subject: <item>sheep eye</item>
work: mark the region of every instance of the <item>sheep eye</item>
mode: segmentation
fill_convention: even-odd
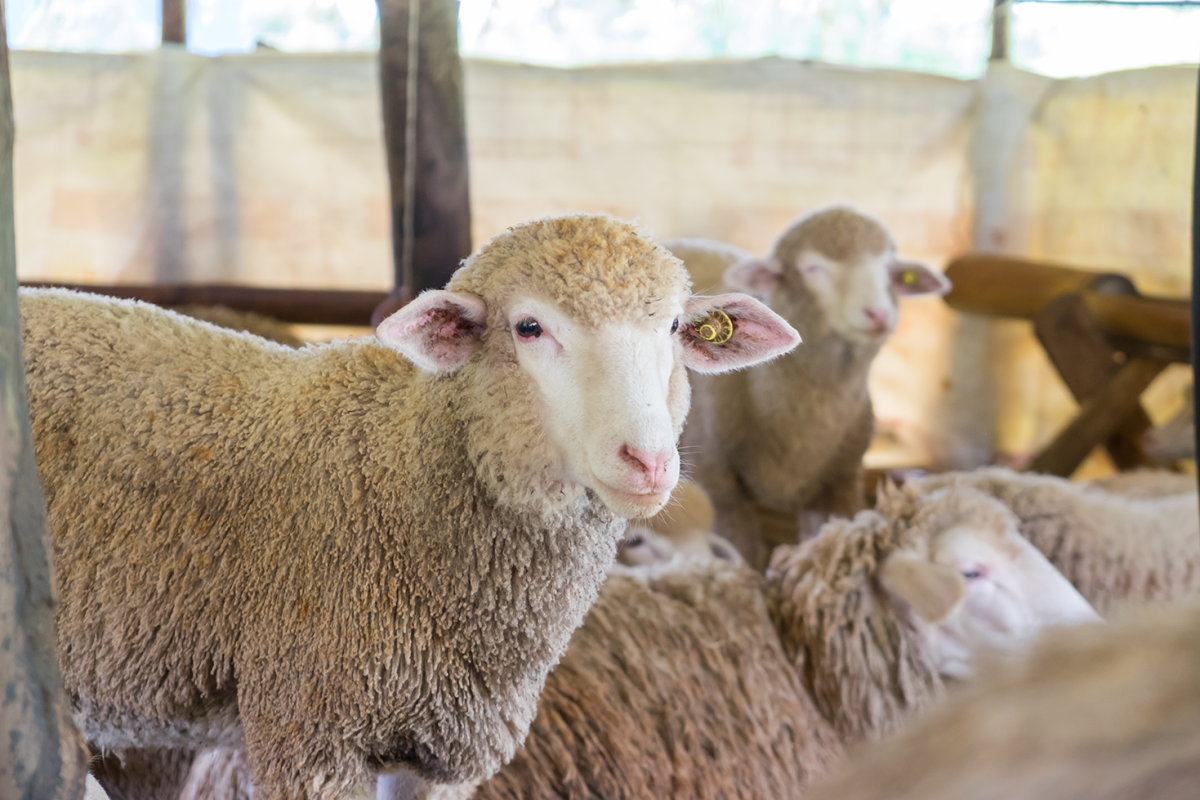
[[[803,272],[807,274],[813,274],[820,273],[823,269],[820,265],[814,264],[810,264],[803,267]]]
[[[679,325],[679,321],[677,317],[673,321],[670,333],[673,334],[677,332]]]
[[[515,327],[517,335],[523,338],[537,338],[541,336],[543,331],[540,325],[536,320],[530,319],[524,319],[517,323]]]
[[[983,574],[981,570],[971,570],[963,571],[962,574],[963,578],[967,580],[973,580],[982,577]]]
[[[644,539],[641,535],[636,535],[629,538],[624,542],[624,547],[636,547],[640,546],[644,543]]]

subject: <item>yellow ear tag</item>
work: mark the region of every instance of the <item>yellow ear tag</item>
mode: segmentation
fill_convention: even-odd
[[[901,282],[906,285],[911,286],[917,283],[918,279],[917,273],[913,270],[904,270],[901,274]]]
[[[708,315],[692,324],[693,328],[699,337],[713,344],[724,344],[732,338],[734,328],[731,318],[724,312],[718,309],[713,309]]]

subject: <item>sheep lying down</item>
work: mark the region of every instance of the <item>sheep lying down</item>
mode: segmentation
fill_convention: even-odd
[[[22,291],[20,301],[36,453],[48,507],[57,570],[59,659],[75,719],[94,748],[107,756],[95,774],[113,797],[145,796],[169,773],[183,778],[192,752],[217,745],[246,749],[258,798],[344,798],[368,792],[377,773],[406,768],[437,786],[482,780],[509,760],[533,720],[544,679],[595,599],[628,518],[651,516],[664,505],[679,473],[678,438],[690,400],[685,368],[708,373],[743,367],[787,351],[798,335],[779,317],[745,294],[694,298],[683,264],[632,226],[602,215],[538,220],[506,231],[465,262],[444,291],[426,292],[380,325],[376,336],[295,350],[144,304],[54,290]],[[734,326],[730,340],[716,345],[697,331],[718,317]]]
[[[1099,617],[1057,571],[1016,532],[1016,519],[999,502],[965,488],[895,501],[890,519],[871,511],[826,524],[819,536],[803,544],[777,548],[765,579],[750,569],[716,559],[614,570],[560,664],[550,673],[532,729],[513,761],[475,791],[477,800],[528,798],[782,798],[800,796],[812,779],[843,760],[846,745],[887,735],[940,696],[946,681],[970,677],[980,656],[1022,652],[1046,627],[1096,621]]]
[[[1200,792],[1200,608],[1194,601],[1174,607],[1148,609],[1115,625],[1093,627],[1046,638],[1029,659],[998,667],[895,738],[862,750],[851,766],[809,794],[809,800],[1013,800],[1020,798],[1055,800],[1196,800]]]
[[[742,563],[741,555],[731,543],[713,532],[714,516],[712,504],[706,493],[698,484],[686,479],[681,479],[673,492],[669,503],[654,516],[644,520],[633,520],[627,528],[626,535],[618,547],[617,561],[627,567],[667,562],[674,558],[721,559],[735,563]]]
[[[1106,615],[1123,605],[1177,600],[1200,592],[1200,510],[1194,480],[1181,482],[1175,477],[1151,478],[1145,475],[1114,484],[1129,494],[1076,483],[1052,476],[1017,472],[997,467],[971,471],[929,475],[910,482],[915,490],[936,492],[951,486],[972,487],[1000,500],[1017,516],[1020,532],[1052,562],[1099,612]],[[1152,490],[1152,485],[1166,486],[1165,492]]]

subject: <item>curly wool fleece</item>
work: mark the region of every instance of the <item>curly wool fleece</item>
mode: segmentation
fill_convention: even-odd
[[[404,763],[434,781],[454,782],[487,776],[509,759],[529,728],[546,675],[594,600],[625,524],[581,487],[553,492],[543,476],[547,446],[530,388],[511,356],[511,339],[487,331],[481,352],[454,373],[425,373],[372,338],[294,350],[143,304],[51,290],[21,292],[21,308],[37,454],[49,508],[61,600],[57,619],[61,665],[77,721],[93,745],[105,750],[245,743],[263,797],[343,797],[362,788],[370,770]],[[584,320],[636,314],[687,295],[687,277],[679,262],[627,224],[605,217],[578,216],[530,223],[498,236],[455,275],[449,289],[476,292],[495,314],[504,292],[531,289]]]

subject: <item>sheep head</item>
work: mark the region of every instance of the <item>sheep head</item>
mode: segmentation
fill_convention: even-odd
[[[605,216],[582,215],[539,220],[508,230],[467,260],[443,291],[426,292],[378,326],[377,337],[429,373],[470,372],[463,397],[479,424],[470,445],[497,494],[503,499],[530,487],[568,502],[581,491],[591,491],[616,515],[635,518],[653,515],[665,504],[680,474],[677,441],[691,400],[684,368],[713,373],[744,367],[784,353],[799,343],[799,335],[778,315],[744,294],[692,298],[683,263],[631,225]],[[731,321],[732,335],[720,343],[702,335],[694,323],[720,312]]]
[[[853,343],[868,344],[880,342],[894,330],[898,321],[897,297],[946,293],[951,288],[947,278],[919,263],[897,260],[893,239],[880,222],[847,207],[833,207],[804,216],[783,234],[768,259],[746,259],[729,266],[723,278],[728,285],[759,296],[776,290],[806,293],[816,301],[832,330]]]
[[[982,655],[1020,652],[1047,626],[1096,621],[1100,618],[1070,584],[1017,531],[1015,517],[999,501],[972,489],[956,489],[920,496],[910,490],[885,490],[878,512],[862,512],[853,520],[833,520],[818,536],[796,547],[777,547],[767,578],[771,588],[772,612],[784,646],[826,717],[847,737],[875,736],[892,730],[908,711],[925,706],[946,680],[969,676]]]

